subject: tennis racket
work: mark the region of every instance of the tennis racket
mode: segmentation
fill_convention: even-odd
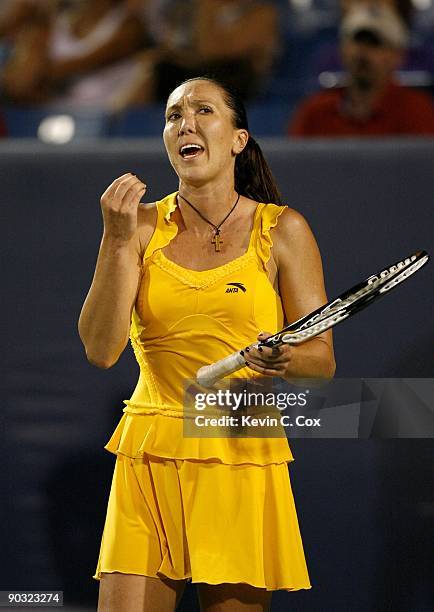
[[[274,335],[261,342],[254,344],[256,348],[260,346],[276,347],[285,343],[295,345],[302,343],[314,337],[344,320],[361,310],[408,278],[428,262],[430,256],[424,251],[420,251],[384,269],[348,290],[335,299],[296,321],[290,324]],[[212,364],[199,369],[196,376],[197,382],[204,387],[209,387],[222,378],[237,371],[245,366],[245,358],[239,351]]]

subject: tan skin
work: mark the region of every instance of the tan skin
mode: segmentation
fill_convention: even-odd
[[[109,368],[116,362],[127,344],[131,313],[140,283],[141,258],[155,227],[156,217],[155,204],[143,205],[139,202],[146,188],[142,181],[129,173],[117,178],[101,197],[104,232],[93,282],[80,316],[79,331],[89,360],[98,367]],[[231,208],[237,197],[234,187],[234,166],[236,157],[248,143],[248,132],[233,126],[232,111],[227,107],[221,88],[206,81],[197,81],[179,86],[170,96],[167,106],[164,139],[169,158],[179,178],[179,192],[192,202],[204,215],[215,223],[219,223]],[[270,281],[280,294],[287,319],[294,320],[326,302],[320,254],[312,233],[303,217],[294,210],[286,208],[273,232],[273,247],[268,269]],[[179,228],[178,234],[164,250],[165,256],[180,265],[195,270],[205,270],[217,267],[240,256],[246,251],[257,203],[242,196],[237,207],[224,226],[222,251],[217,253],[211,242],[210,226],[179,198],[177,210],[172,215]],[[142,576],[115,573],[101,574],[99,610],[106,612],[133,612],[145,610],[152,612],[172,612],[185,586],[185,581],[171,581]],[[262,374],[286,378],[309,377],[331,378],[335,370],[331,333],[326,333],[298,347],[285,346],[277,350],[265,349],[261,352],[251,348],[249,354],[249,367]],[[270,608],[271,592],[244,584],[197,585],[203,612],[262,612]],[[202,154],[193,159],[183,159],[179,152],[180,146],[187,143],[200,144],[204,149]]]

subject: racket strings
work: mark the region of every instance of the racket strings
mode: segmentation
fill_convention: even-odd
[[[425,257],[418,261],[414,261],[418,258],[414,254],[413,256],[397,263],[384,270],[377,275],[371,276],[366,282],[366,284],[357,291],[344,299],[338,298],[330,304],[325,307],[325,309],[307,321],[301,327],[301,329],[306,328],[319,319],[331,315],[335,311],[347,308],[362,298],[375,291],[381,287],[387,280],[390,276],[399,273],[398,277],[394,277],[385,286],[391,288],[418,270],[428,259]],[[412,265],[409,265],[413,262],[416,262]],[[403,270],[406,266],[410,266]],[[395,281],[399,276],[399,280]],[[382,291],[388,290],[384,288]]]
[[[306,329],[290,334],[284,334],[281,339],[281,343],[296,344],[303,342],[311,337],[313,337],[335,325],[346,318],[351,314],[348,311],[342,310],[325,318]]]
[[[404,270],[396,276],[390,280],[387,284],[380,288],[380,292],[383,293],[387,291],[403,281],[413,274],[418,270],[427,262],[428,258],[427,256],[423,257],[423,258],[416,262],[408,268]]]
[[[282,343],[298,343],[319,334],[349,316],[346,311],[354,308],[365,301],[368,296],[385,293],[409,277],[427,262],[428,256],[419,257],[415,254],[383,270],[379,273],[368,278],[360,289],[344,298],[337,298],[294,330],[283,330],[274,338],[269,338],[267,342],[275,346]]]

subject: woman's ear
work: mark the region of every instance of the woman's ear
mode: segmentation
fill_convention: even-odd
[[[232,149],[232,154],[237,155],[243,151],[247,144],[249,137],[248,131],[244,129],[240,129],[235,132],[234,141]]]

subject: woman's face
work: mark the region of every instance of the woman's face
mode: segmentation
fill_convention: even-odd
[[[170,162],[181,180],[198,186],[217,178],[223,178],[225,174],[231,175],[233,180],[235,157],[247,145],[248,135],[246,130],[234,128],[232,111],[226,104],[223,91],[216,84],[203,80],[183,84],[174,90],[168,100],[166,110],[166,120],[163,136]]]

